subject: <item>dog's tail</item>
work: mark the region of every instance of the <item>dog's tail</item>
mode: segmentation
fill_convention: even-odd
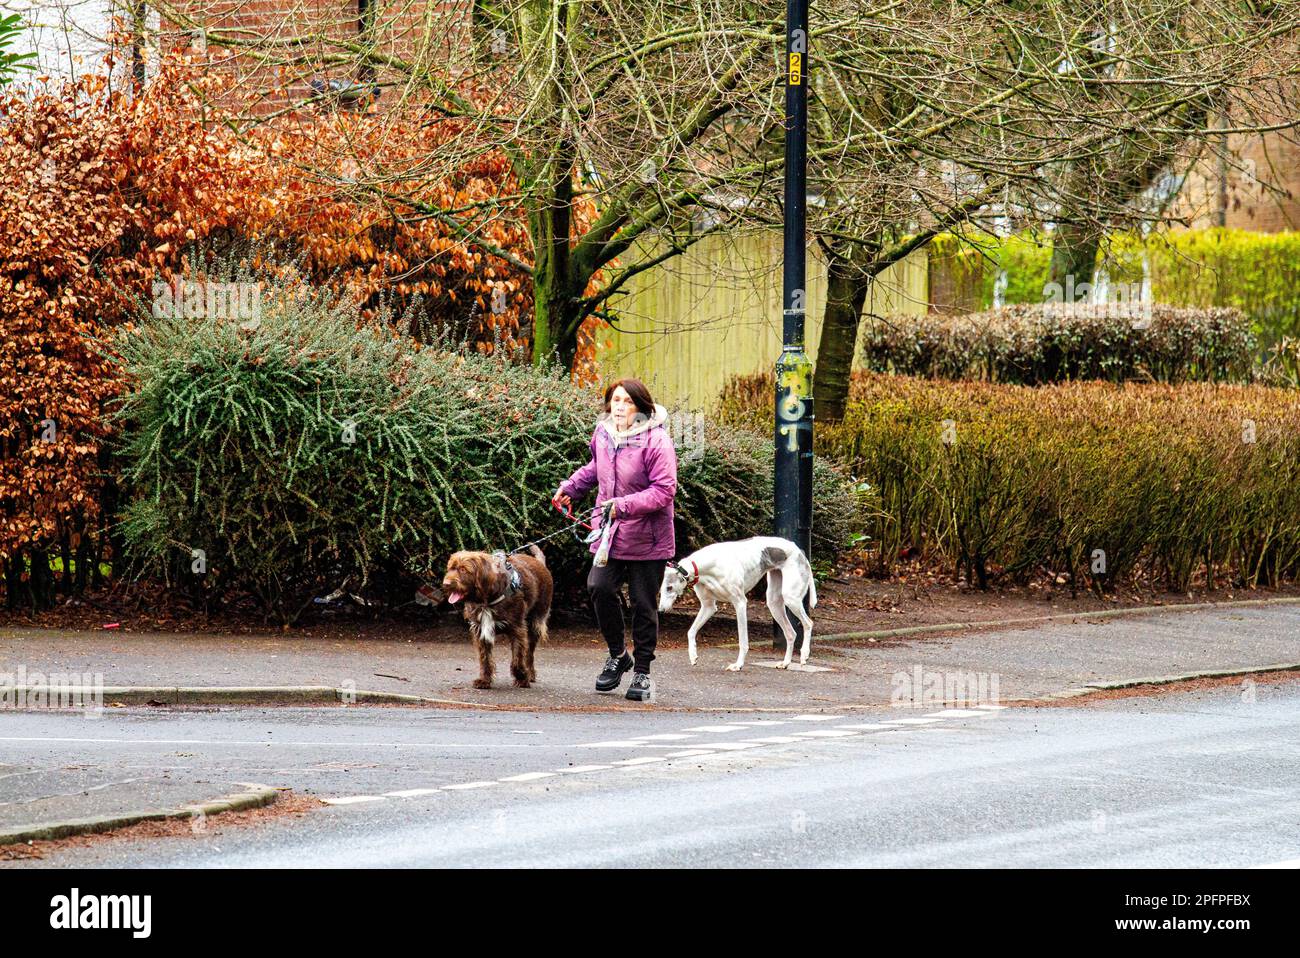
[[[815,608],[817,601],[817,597],[815,581],[815,576],[808,559],[801,549],[797,551],[799,563],[808,577],[808,605],[809,609]]]
[[[541,549],[534,543],[529,543],[524,547],[524,551],[539,561],[545,566],[546,562],[545,556]]]

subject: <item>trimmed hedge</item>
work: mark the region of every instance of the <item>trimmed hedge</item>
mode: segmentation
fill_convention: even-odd
[[[820,454],[837,456],[872,486],[877,508],[869,529],[879,569],[889,572],[902,551],[918,547],[931,559],[948,562],[980,587],[1004,577],[1022,582],[1035,572],[1063,573],[1102,592],[1135,575],[1184,591],[1197,573],[1240,585],[1275,584],[1300,573],[1300,392],[1259,386],[1074,383],[1036,388],[978,383],[936,381],[862,373],[854,377],[846,419],[835,426],[818,426],[814,442]],[[745,377],[729,384],[720,409],[725,420],[752,427],[763,421],[771,377]],[[1104,556],[1104,571],[1091,571],[1098,556]]]
[[[1268,348],[1285,337],[1300,337],[1300,232],[1263,233],[1218,227],[1167,232],[1146,239],[1132,234],[1110,235],[1102,250],[1106,269],[1113,284],[1141,284],[1144,276],[1142,262],[1145,253],[1152,298],[1158,303],[1187,308],[1233,308],[1245,315],[1262,347]],[[1051,236],[1029,232],[1008,237],[978,236],[978,248],[949,233],[936,236],[929,247],[937,268],[948,272],[947,283],[955,284],[978,309],[991,309],[999,269],[1007,271],[1004,304],[1042,303],[1051,260]]]
[[[282,620],[293,620],[312,597],[350,580],[349,588],[405,602],[417,577],[440,576],[449,552],[463,548],[511,548],[558,528],[561,520],[548,501],[559,482],[588,457],[588,441],[599,407],[598,394],[572,386],[557,369],[547,372],[443,345],[425,346],[383,324],[360,325],[354,306],[329,300],[324,293],[264,280],[261,318],[253,322],[210,318],[145,319],[115,343],[131,388],[118,408],[124,488],[131,494],[122,525],[132,555],[144,572],[160,574],[210,597],[249,591]],[[772,460],[771,445],[706,424],[698,459],[681,452],[677,516],[679,554],[711,541],[749,536],[770,526]],[[826,559],[847,543],[854,529],[856,504],[849,480],[822,463],[818,475],[816,554]],[[561,586],[581,590],[590,556],[567,533],[544,546]],[[202,550],[207,571],[196,576],[194,550]]]
[[[1227,309],[1194,310],[1160,306],[1046,304],[1013,306],[993,311],[962,316],[926,315],[865,324],[861,344],[861,364],[869,370],[935,378],[980,380],[1031,385],[1079,379],[1179,382],[1187,380],[1250,381],[1257,344],[1246,320],[1238,311]]]

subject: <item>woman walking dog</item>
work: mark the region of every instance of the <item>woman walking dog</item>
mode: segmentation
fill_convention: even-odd
[[[605,414],[600,418],[590,441],[591,459],[559,486],[554,502],[568,509],[594,487],[597,491],[597,528],[606,514],[611,538],[606,565],[593,565],[587,581],[593,608],[610,656],[596,681],[597,692],[614,692],[629,669],[635,670],[625,698],[635,701],[648,701],[652,693],[649,673],[658,637],[658,592],[667,561],[675,556],[674,501],[677,484],[677,462],[673,442],[665,427],[667,409],[653,402],[647,387],[638,379],[624,378],[609,385],[605,392]],[[627,581],[632,611],[633,656],[627,655],[620,589]],[[599,542],[592,543],[591,552],[599,552]]]

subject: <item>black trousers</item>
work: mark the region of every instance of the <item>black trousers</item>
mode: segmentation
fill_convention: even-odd
[[[608,645],[611,656],[620,657],[625,650],[623,605],[621,586],[626,581],[631,603],[634,671],[648,673],[653,659],[658,635],[658,594],[667,560],[625,560],[610,558],[604,567],[593,566],[588,578],[588,587],[598,625]]]

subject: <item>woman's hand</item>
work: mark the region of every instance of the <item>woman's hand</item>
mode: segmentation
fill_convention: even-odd
[[[572,509],[572,502],[570,496],[564,494],[558,489],[552,501],[565,509],[571,511]]]

